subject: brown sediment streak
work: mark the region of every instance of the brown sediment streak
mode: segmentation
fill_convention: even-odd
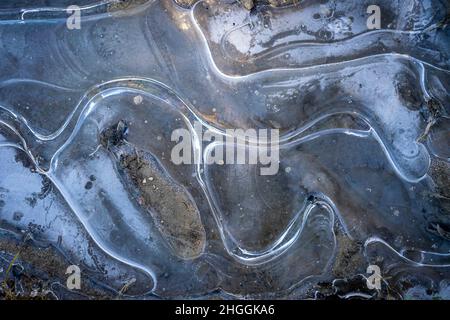
[[[199,210],[185,189],[172,180],[156,161],[147,157],[142,156],[138,154],[129,154],[121,155],[120,164],[126,173],[132,180],[134,185],[139,190],[138,204],[149,211],[157,227],[169,245],[179,257],[186,259],[191,259],[200,255],[204,248],[206,240],[205,231],[200,218]]]

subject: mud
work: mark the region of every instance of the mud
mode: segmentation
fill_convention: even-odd
[[[345,235],[341,233],[337,235],[338,245],[338,249],[333,267],[333,273],[337,278],[341,278],[349,275],[353,275],[366,272],[362,268],[365,264],[365,259],[363,255],[363,244],[359,242],[352,240]]]
[[[149,1],[147,0],[117,0],[117,1],[110,3],[108,3],[108,12],[117,12],[121,10],[129,9],[143,4]]]
[[[127,123],[120,121],[103,132],[100,137],[100,141],[103,146],[119,157],[120,168],[136,189],[138,205],[149,212],[159,230],[176,255],[184,259],[192,259],[199,256],[203,251],[206,241],[205,231],[200,218],[199,210],[185,189],[175,182],[151,154],[142,150],[137,150],[126,144]]]
[[[199,210],[185,189],[175,182],[152,155],[145,151],[135,149],[126,142],[127,126],[125,122],[120,121],[102,133],[100,139],[102,145],[114,153],[119,159],[120,168],[123,172],[126,180],[130,180],[135,189],[138,205],[149,212],[156,226],[176,255],[184,259],[192,259],[199,256],[203,252],[206,241],[205,231],[200,218]]]
[[[82,291],[76,292],[71,292],[65,288],[67,275],[64,273],[70,264],[62,253],[52,246],[42,247],[37,248],[33,241],[25,236],[23,240],[0,238],[0,266],[7,271],[1,274],[0,279],[1,283],[0,294],[0,299],[22,299],[51,300],[58,299],[62,296],[72,296],[78,299],[85,299],[89,298],[102,299],[110,299],[118,296],[113,290],[105,290],[94,282],[90,281],[83,281]]]
[[[436,185],[436,191],[438,196],[446,198],[448,200],[450,200],[450,165],[449,163],[439,159],[433,159],[430,169],[430,175]]]
[[[281,7],[298,4],[301,0],[239,0],[239,3],[247,10],[251,10],[258,6],[265,5],[269,5],[273,7]],[[195,3],[199,1],[200,0],[174,0],[177,4],[185,8],[188,8],[192,7]]]
[[[135,187],[137,187],[140,195],[137,202],[143,207],[150,212],[158,228],[161,232],[163,236],[177,255],[185,259],[193,259],[201,254],[205,245],[205,231],[201,222],[199,212],[195,204],[183,188],[172,181],[155,160],[149,155],[144,156],[142,151],[135,155],[122,155],[120,159],[120,164],[124,170],[131,178]]]

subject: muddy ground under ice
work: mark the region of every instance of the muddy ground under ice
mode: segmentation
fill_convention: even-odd
[[[449,3],[444,0],[347,0],[241,0],[69,0],[9,1],[0,2],[0,299],[171,299],[175,298],[372,299],[450,299],[450,99],[450,58]],[[226,153],[228,132],[235,129],[277,133],[265,141],[238,140],[231,149],[261,156],[272,146],[277,146],[271,174],[263,174],[268,163],[218,160],[218,155]],[[180,141],[189,142],[188,154],[198,161],[173,161]]]

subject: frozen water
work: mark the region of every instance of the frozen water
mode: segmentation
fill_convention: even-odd
[[[449,54],[448,3],[441,1],[378,1],[383,16],[380,30],[366,30],[368,1],[301,1],[294,5],[276,7],[257,1],[251,11],[234,1],[186,1],[182,6],[170,0],[140,1],[3,1],[0,6],[0,243],[31,234],[35,248],[50,244],[71,258],[65,261],[83,261],[104,273],[91,278],[109,288],[105,295],[120,294],[132,278],[138,279],[128,297],[155,298],[226,296],[258,298],[321,298],[332,294],[342,297],[449,298],[450,255],[449,182]],[[205,145],[194,128],[197,122],[224,137],[228,128],[280,129],[280,161],[277,175],[261,176],[258,164],[208,164],[214,150],[222,144]],[[202,151],[203,164],[177,165],[169,157],[174,146],[172,131],[183,128],[191,132],[193,149]],[[365,283],[367,265],[379,265],[384,277],[382,290],[369,290]],[[81,29],[68,30],[66,6],[75,4],[81,7]],[[12,252],[1,246],[0,257],[7,263]],[[71,297],[67,290],[53,290],[58,297]]]

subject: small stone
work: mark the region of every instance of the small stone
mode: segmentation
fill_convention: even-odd
[[[241,4],[243,5],[245,9],[250,10],[254,7],[254,1],[252,0],[240,0]]]

